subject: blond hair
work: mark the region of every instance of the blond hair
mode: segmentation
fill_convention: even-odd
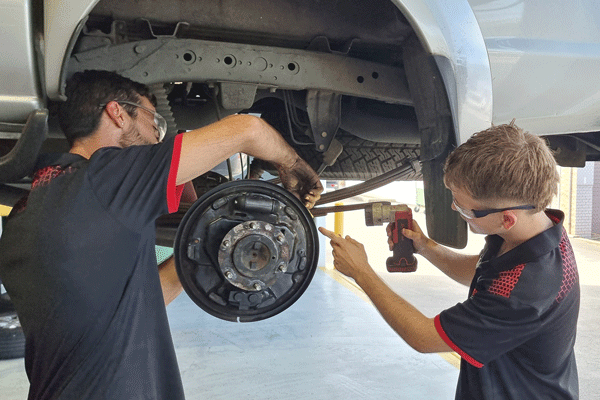
[[[547,208],[556,192],[559,178],[554,157],[545,140],[522,130],[514,124],[514,120],[509,124],[495,126],[475,134],[450,154],[446,161],[444,172],[444,183],[449,187],[466,189],[474,199],[482,201],[508,201],[535,206],[535,213]]]

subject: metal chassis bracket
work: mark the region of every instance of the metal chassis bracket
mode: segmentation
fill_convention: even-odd
[[[136,81],[147,84],[162,82],[225,82],[245,84],[255,84],[257,88],[275,90],[279,88],[297,90],[311,89],[367,98],[398,104],[413,105],[403,69],[396,67],[348,57],[343,55],[312,51],[191,39],[180,39],[173,37],[159,37],[155,39],[106,46],[76,54],[69,60],[68,75],[88,69],[100,68],[117,72]]]

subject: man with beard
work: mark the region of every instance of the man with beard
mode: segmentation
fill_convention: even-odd
[[[107,71],[88,71],[73,75],[66,87],[67,101],[60,105],[59,115],[61,127],[71,147],[68,153],[41,156],[33,178],[31,193],[14,207],[0,241],[0,276],[16,307],[26,338],[25,368],[30,382],[29,399],[182,399],[184,395],[165,308],[182,290],[172,257],[157,267],[155,251],[155,218],[177,210],[186,183],[239,152],[273,163],[278,170],[283,183],[310,208],[318,200],[323,189],[316,174],[270,125],[261,119],[250,115],[234,115],[208,126],[164,139],[167,123],[155,110],[155,98],[146,86]],[[187,199],[196,197],[192,190]]]

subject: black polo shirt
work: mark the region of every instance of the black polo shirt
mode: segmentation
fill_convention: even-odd
[[[99,149],[87,160],[73,153],[45,158],[36,174],[29,196],[14,207],[0,241],[0,276],[16,307],[26,336],[25,368],[30,381],[29,399],[182,399],[184,395],[161,289],[155,252],[155,218],[177,209],[182,187],[175,186],[181,143],[181,135],[157,145]]]
[[[574,350],[580,294],[577,268],[571,245],[562,224],[564,216],[560,211],[548,210],[547,215],[555,222],[554,226],[501,256],[497,255],[503,240],[497,236],[488,236],[471,285],[468,300],[440,313],[435,319],[436,329],[445,342],[462,356],[456,399],[578,399],[578,379]]]

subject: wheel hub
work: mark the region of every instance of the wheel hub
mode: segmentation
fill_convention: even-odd
[[[250,221],[237,225],[226,234],[221,243],[218,258],[220,269],[224,276],[230,283],[239,288],[250,291],[259,291],[270,287],[277,282],[277,273],[284,273],[290,260],[290,245],[285,236],[285,229],[278,230],[271,224],[261,221]]]

